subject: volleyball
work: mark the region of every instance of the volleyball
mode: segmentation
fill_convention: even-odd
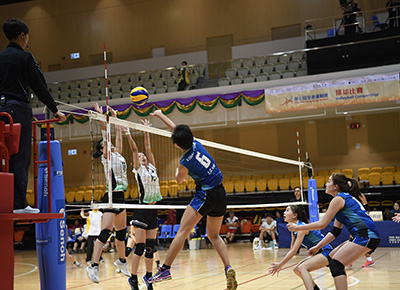
[[[145,104],[148,100],[149,96],[148,91],[143,87],[135,87],[130,93],[130,98],[132,102],[136,105],[141,106]]]

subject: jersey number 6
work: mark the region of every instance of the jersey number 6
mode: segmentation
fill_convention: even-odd
[[[205,155],[203,155],[201,156],[200,152],[197,152],[196,156],[196,160],[203,166],[207,169],[210,165],[211,164],[211,160]]]

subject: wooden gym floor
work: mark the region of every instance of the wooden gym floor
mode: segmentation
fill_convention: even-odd
[[[304,289],[301,279],[292,272],[292,268],[281,271],[278,277],[267,275],[267,270],[271,262],[278,261],[287,253],[289,249],[267,250],[252,251],[252,243],[235,243],[228,246],[231,265],[235,268],[239,285],[238,289]],[[223,267],[214,249],[203,249],[194,251],[183,250],[178,256],[172,268],[173,279],[156,284],[155,290],[172,289],[199,289],[203,290],[210,289],[214,290],[225,289],[226,285]],[[349,283],[349,289],[359,290],[376,289],[400,289],[399,267],[400,255],[400,248],[378,248],[373,255],[376,264],[369,268],[364,269],[360,266],[365,262],[364,256],[355,262],[351,270],[346,270]],[[86,271],[85,254],[77,254],[73,255],[76,260],[82,264],[82,268],[76,268],[71,262],[67,261],[67,289],[130,289],[127,283],[127,277],[121,274],[116,273],[116,269],[113,263],[118,258],[117,253],[103,253],[105,263],[100,264],[99,284],[92,283],[88,278]],[[22,290],[31,289],[40,289],[39,274],[37,267],[36,251],[15,251],[15,270],[14,289]],[[321,289],[334,289],[334,284],[328,268],[324,268],[314,272],[313,277]],[[290,266],[306,257],[306,250],[301,248],[301,253],[293,258],[286,266]],[[166,250],[159,250],[161,262],[166,257]],[[142,262],[139,271],[140,278],[144,273],[144,262]]]

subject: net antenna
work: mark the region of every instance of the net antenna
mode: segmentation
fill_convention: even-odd
[[[246,158],[258,158],[260,164],[264,161],[270,161],[279,162],[285,165],[292,165],[299,166],[300,173],[305,165],[301,160],[293,160],[240,148],[235,147],[210,141],[195,138],[210,150],[217,150],[226,154],[237,154],[238,156],[242,156]],[[111,123],[115,126],[120,126],[128,128],[132,131],[137,131],[139,137],[144,131],[154,135],[155,139],[157,136],[168,137],[164,139],[170,141],[162,146],[165,147],[170,147],[166,144],[170,142],[171,133],[170,131],[147,126],[138,123],[107,116],[103,114],[100,114],[94,111],[90,111],[89,114],[90,121],[105,122]],[[100,203],[92,204],[92,208],[146,208],[146,205],[130,204],[114,204],[109,200],[108,204]],[[250,173],[253,168],[252,163],[244,163],[239,169],[241,172]],[[158,208],[180,208],[177,206],[153,205]],[[176,165],[175,161],[174,162],[170,162],[167,164],[174,166]],[[282,203],[278,206],[283,206],[288,203]],[[229,164],[224,167],[234,167]],[[234,208],[239,206],[233,206],[233,205],[228,208]],[[305,204],[304,199],[303,200],[300,204]],[[163,174],[162,170],[160,170],[159,174]],[[171,150],[173,150],[173,146],[171,144]],[[267,206],[263,204],[258,206]],[[186,206],[181,206],[182,208],[186,208]],[[301,173],[299,177],[301,181]],[[209,153],[214,156],[212,152]],[[251,205],[253,208],[255,205]]]
[[[109,101],[108,90],[108,81],[107,66],[106,47],[106,43],[104,43],[104,63],[105,71],[104,69],[105,82],[105,86],[106,108],[106,129],[107,151],[107,159],[106,164],[108,180],[108,201],[109,207],[112,207],[112,194],[113,196],[112,188],[113,190],[112,183],[112,178],[111,157],[111,128],[109,112],[109,106],[108,99]]]

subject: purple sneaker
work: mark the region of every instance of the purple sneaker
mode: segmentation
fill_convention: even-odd
[[[162,273],[160,268],[157,273],[152,277],[148,279],[148,283],[151,283],[149,284],[160,282],[166,280],[171,280],[172,278],[171,274],[169,269],[164,270]]]
[[[236,280],[236,273],[234,269],[230,266],[228,266],[225,268],[225,272],[227,281],[227,290],[233,290],[237,289],[238,285],[238,284]]]

